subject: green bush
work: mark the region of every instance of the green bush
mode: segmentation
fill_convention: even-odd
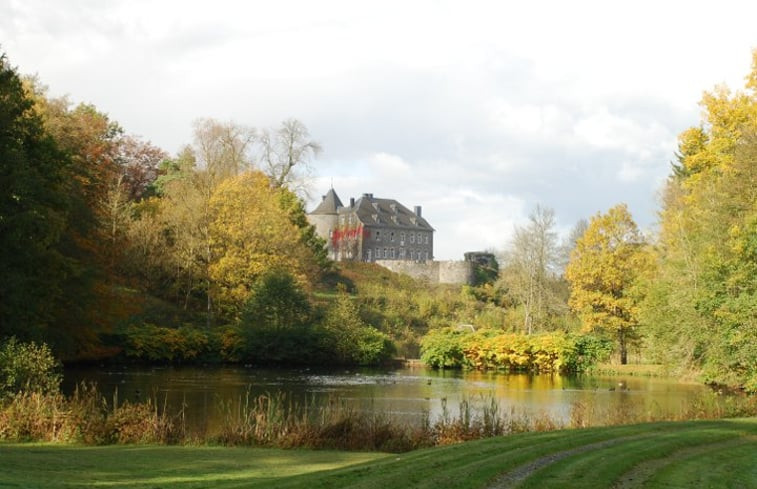
[[[461,368],[465,362],[465,356],[463,350],[463,342],[469,334],[461,331],[450,328],[442,328],[444,329],[433,330],[421,340],[421,359],[423,363],[434,368]]]
[[[323,340],[323,351],[332,354],[331,359],[344,364],[373,365],[379,364],[390,358],[394,351],[394,346],[387,335],[363,322],[356,304],[344,289],[340,289],[337,299],[328,309],[322,322]]]
[[[54,358],[47,344],[25,343],[17,341],[15,337],[12,337],[0,346],[0,398],[11,396],[22,391],[46,393],[53,393],[58,391],[62,377],[60,373],[60,363]]]

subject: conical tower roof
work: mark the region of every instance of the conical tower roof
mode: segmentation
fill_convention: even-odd
[[[341,201],[336,193],[332,187],[325,196],[323,196],[322,202],[309,214],[320,215],[336,215],[338,207],[344,207]]]

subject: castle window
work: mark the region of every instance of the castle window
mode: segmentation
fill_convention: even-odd
[[[385,259],[389,258],[389,256],[387,248],[384,248],[383,250],[383,254]]]
[[[370,249],[367,250],[367,256],[366,254],[367,260],[368,262],[372,261],[372,250]]]
[[[414,233],[410,233],[410,243],[415,243],[415,235]]]
[[[381,253],[381,249],[380,248],[376,248],[376,259],[381,259],[382,257]]]
[[[380,241],[381,240],[380,235],[380,231],[377,230],[375,233],[375,237],[376,241]]]
[[[395,238],[395,233],[393,232],[391,232],[390,237],[390,241],[393,242],[394,242]]]
[[[400,245],[403,246],[404,246],[405,242],[405,234],[406,233],[402,232],[400,234]]]
[[[399,259],[403,260],[405,259],[406,251],[404,248],[400,248],[399,251]]]
[[[429,244],[429,236],[427,233],[425,236],[425,244]]]
[[[395,259],[395,248],[391,247],[393,248],[390,248],[390,255],[392,259]]]

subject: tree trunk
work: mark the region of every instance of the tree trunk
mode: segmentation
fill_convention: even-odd
[[[621,365],[627,365],[627,346],[626,342],[625,333],[623,329],[619,329],[619,334],[620,358]]]

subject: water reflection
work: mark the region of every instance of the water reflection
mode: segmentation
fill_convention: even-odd
[[[355,369],[324,370],[310,369],[264,369],[237,367],[105,367],[69,369],[65,372],[63,390],[70,394],[79,382],[96,382],[101,392],[109,399],[140,401],[150,398],[175,410],[184,406],[188,426],[198,433],[218,423],[220,402],[235,402],[249,390],[252,396],[281,393],[298,402],[327,403],[337,398],[362,410],[380,411],[413,423],[429,415],[433,418],[439,416],[445,402],[454,416],[462,399],[468,399],[475,408],[494,396],[504,411],[527,415],[548,415],[557,420],[568,421],[573,403],[595,403],[609,409],[620,409],[632,405],[639,409],[674,412],[706,390],[702,385],[680,383],[673,379],[637,377],[609,377],[509,374],[490,372],[437,371],[420,368],[389,370]]]

